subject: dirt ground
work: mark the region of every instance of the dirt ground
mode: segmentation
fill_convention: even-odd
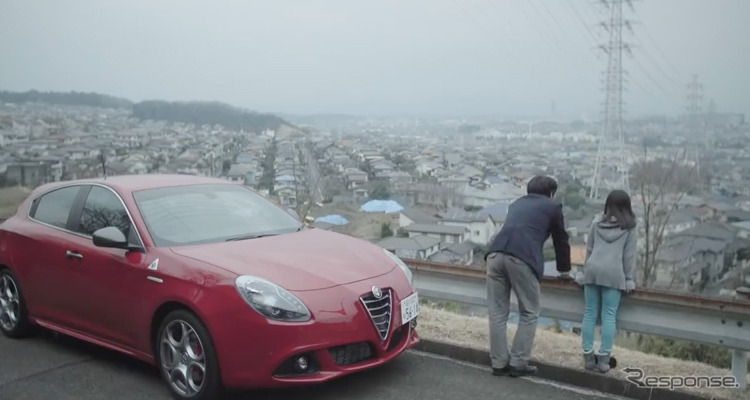
[[[470,317],[433,307],[421,305],[418,329],[420,336],[426,339],[441,341],[483,350],[489,350],[488,321],[484,318]],[[726,376],[731,375],[730,371],[699,363],[668,358],[627,349],[615,345],[614,354],[618,360],[618,370],[611,370],[608,375],[625,380],[627,375],[619,369],[627,367],[641,368],[649,376]],[[580,351],[580,336],[569,332],[558,333],[550,330],[538,329],[534,342],[532,359],[571,368],[583,369],[583,361]],[[697,389],[684,389],[690,393],[705,395],[709,398],[739,400],[750,400],[750,390],[695,388]],[[515,333],[515,327],[509,325],[508,335],[510,341]]]
[[[337,232],[360,238],[366,240],[376,240],[381,238],[381,227],[383,223],[390,223],[391,227],[394,231],[398,228],[399,213],[393,213],[388,214],[380,213],[369,213],[360,211],[357,207],[353,206],[337,204],[327,204],[320,208],[316,207],[310,210],[309,215],[315,218],[322,216],[336,214],[340,215],[348,220],[349,224],[342,226],[334,226],[330,230]]]
[[[6,219],[11,216],[16,212],[18,207],[29,194],[30,190],[26,188],[17,186],[13,187],[0,188],[0,219]]]

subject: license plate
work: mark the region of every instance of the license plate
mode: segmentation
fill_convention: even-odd
[[[416,292],[401,301],[401,307],[402,325],[409,322],[418,316],[419,312],[419,304],[418,293]]]

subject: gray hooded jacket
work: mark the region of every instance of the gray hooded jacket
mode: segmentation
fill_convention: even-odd
[[[586,259],[584,267],[583,284],[594,284],[626,291],[625,280],[634,280],[637,251],[637,229],[623,230],[615,222],[603,221],[599,218],[592,224],[588,238]]]

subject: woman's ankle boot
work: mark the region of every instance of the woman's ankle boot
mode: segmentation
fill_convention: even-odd
[[[583,352],[584,364],[584,368],[587,370],[594,370],[596,366],[596,359],[595,355],[593,351],[587,353]]]

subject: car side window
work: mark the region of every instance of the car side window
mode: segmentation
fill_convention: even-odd
[[[92,186],[83,207],[80,220],[76,230],[81,233],[91,236],[95,231],[105,227],[114,226],[121,230],[126,237],[129,237],[131,228],[131,222],[127,213],[122,203],[116,195],[110,190],[97,186]]]
[[[80,186],[72,186],[54,190],[43,195],[37,199],[33,210],[33,214],[29,216],[38,221],[57,227],[65,229],[66,228],[71,209],[81,188]]]

